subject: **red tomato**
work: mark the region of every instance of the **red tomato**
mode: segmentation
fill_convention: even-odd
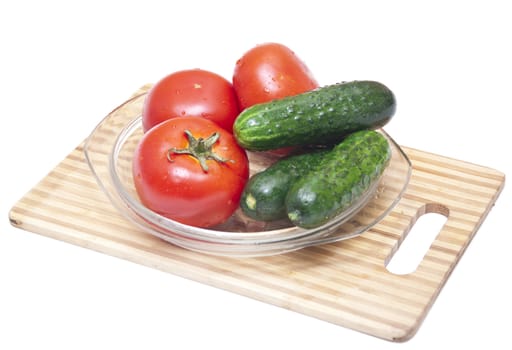
[[[147,130],[167,119],[183,116],[197,116],[212,120],[225,129],[231,132],[234,121],[239,113],[239,108],[235,92],[231,83],[220,75],[205,70],[194,69],[175,72],[158,81],[150,90],[145,99],[142,113],[143,131]]]
[[[256,46],[244,54],[236,63],[233,78],[233,86],[237,95],[240,108],[244,109],[252,105],[305,92],[317,88],[318,84],[308,68],[291,49],[281,44],[275,43],[267,43]]]
[[[185,224],[201,227],[211,227],[226,221],[238,207],[241,194],[249,176],[249,164],[246,152],[236,142],[233,135],[209,120],[199,117],[176,117],[163,122],[152,128],[144,134],[135,151],[133,162],[133,175],[135,187],[141,202],[150,209],[162,215]]]

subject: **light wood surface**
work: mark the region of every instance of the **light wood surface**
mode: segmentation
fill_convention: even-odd
[[[201,254],[174,246],[139,230],[115,210],[94,179],[85,161],[82,142],[54,169],[14,205],[9,215],[12,224],[16,227],[148,266],[236,293],[391,341],[405,341],[414,335],[468,245],[502,190],[505,179],[504,174],[496,170],[462,161],[414,149],[403,147],[413,166],[413,173],[404,197],[388,216],[371,229],[358,237],[337,243],[307,248],[291,253],[268,257],[238,259]],[[391,274],[385,266],[417,219],[426,212],[439,213],[447,217],[447,221],[427,252],[416,271],[406,275]]]

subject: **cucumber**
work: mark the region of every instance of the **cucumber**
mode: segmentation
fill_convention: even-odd
[[[240,206],[244,214],[253,219],[263,221],[269,221],[283,219],[288,217],[285,205],[285,199],[289,189],[293,183],[306,174],[318,165],[323,157],[329,152],[328,148],[307,153],[291,156],[281,159],[263,171],[256,174],[251,177],[243,190],[240,201]]]
[[[325,156],[315,169],[304,176],[292,185],[286,197],[285,202],[289,219],[297,226],[305,228],[313,228],[323,225],[336,216],[348,209],[358,201],[380,177],[389,162],[391,155],[391,150],[387,140],[382,134],[372,130],[364,130],[350,134],[330,152]]]
[[[353,81],[329,85],[297,95],[271,101],[271,102],[254,105],[241,112],[235,121],[233,129],[235,137],[240,146],[248,150],[263,151],[284,147],[308,144],[333,144],[337,143],[350,133],[365,129],[375,129],[383,126],[391,119],[395,112],[396,106],[396,100],[391,90],[381,83],[373,81]]]

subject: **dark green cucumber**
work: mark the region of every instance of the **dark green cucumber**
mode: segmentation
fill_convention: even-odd
[[[233,127],[235,138],[240,145],[248,150],[261,151],[291,146],[310,144],[336,144],[347,135],[358,130],[379,128],[386,124],[394,115],[396,107],[396,100],[391,90],[381,83],[373,81],[354,81],[325,86],[301,94],[251,106],[240,113],[235,122]]]
[[[297,226],[307,228],[314,228],[322,225],[348,209],[358,201],[380,177],[389,162],[391,155],[391,151],[388,141],[382,134],[372,130],[362,130],[349,135],[330,152],[325,156],[317,167],[292,185],[285,200],[289,219]]]
[[[263,171],[256,174],[251,177],[245,187],[240,200],[240,206],[243,212],[249,217],[258,220],[265,221],[269,221],[287,218],[287,213],[285,205],[285,198],[291,185],[300,178],[313,169],[319,164],[321,160],[329,150],[325,149],[292,156],[281,159]]]

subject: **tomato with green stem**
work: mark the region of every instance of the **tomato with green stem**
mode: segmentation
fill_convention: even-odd
[[[246,151],[237,144],[232,134],[211,121],[200,117],[176,117],[158,124],[143,135],[135,150],[132,167],[135,187],[142,204],[161,215],[182,223],[199,227],[211,227],[225,222],[238,208],[240,197],[249,176],[249,164]]]

